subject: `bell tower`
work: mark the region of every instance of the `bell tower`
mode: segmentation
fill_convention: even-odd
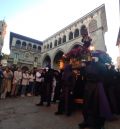
[[[4,43],[4,40],[6,32],[7,25],[5,21],[4,20],[0,20],[0,54]]]

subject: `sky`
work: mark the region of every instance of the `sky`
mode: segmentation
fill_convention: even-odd
[[[119,55],[119,51],[117,46],[116,45],[117,37],[120,24],[119,7],[119,0],[0,0],[0,20],[6,19],[5,20],[7,24],[7,32],[5,37],[3,49],[2,51],[7,54],[9,53],[9,36],[10,32],[14,32],[35,39],[42,41],[44,40],[58,31],[67,26],[81,17],[103,4],[105,4],[106,10],[108,28],[108,32],[105,33],[105,41],[107,48],[107,52],[112,58],[114,63],[115,62],[116,64],[116,59]]]

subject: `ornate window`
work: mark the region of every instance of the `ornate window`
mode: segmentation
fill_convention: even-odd
[[[33,45],[33,50],[36,50],[37,48],[37,46],[35,45]]]
[[[57,40],[55,40],[54,45],[56,48],[57,44]]]
[[[50,48],[52,48],[52,41],[50,44]]]
[[[69,35],[69,40],[73,39],[73,32],[70,32]]]
[[[47,44],[47,49],[49,49],[49,44]]]
[[[26,49],[26,42],[22,42],[22,48],[25,49]]]
[[[63,43],[66,42],[66,35],[64,35],[63,38]]]
[[[58,43],[58,45],[61,44],[61,38],[59,38]]]
[[[75,38],[79,36],[79,29],[76,29],[74,33],[74,36]]]
[[[81,36],[88,35],[88,32],[87,27],[83,24],[80,29],[80,32]]]
[[[21,46],[21,41],[19,40],[17,40],[15,46],[16,48],[20,48]]]
[[[41,52],[41,46],[38,46],[38,51]]]

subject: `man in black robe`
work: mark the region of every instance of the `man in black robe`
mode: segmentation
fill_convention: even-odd
[[[54,113],[56,114],[54,115],[59,115],[64,113],[68,116],[70,116],[72,112],[73,106],[72,108],[73,104],[73,92],[75,84],[75,77],[72,71],[72,65],[68,64],[65,66],[65,67],[62,77],[62,85],[61,90],[60,101],[58,105],[58,111]]]
[[[106,73],[106,69],[105,65],[99,62],[97,62],[98,60],[97,58],[93,58],[93,60],[92,61],[87,63],[86,68],[86,82],[85,86],[84,101],[84,107],[83,112],[84,122],[79,124],[80,129],[81,128],[85,128],[87,127],[91,129],[100,129],[104,126],[104,122],[106,118],[110,118],[112,115],[111,116],[111,111],[109,107],[109,106],[104,90],[103,86],[104,82],[105,75]],[[105,101],[105,105],[106,106],[102,105]]]

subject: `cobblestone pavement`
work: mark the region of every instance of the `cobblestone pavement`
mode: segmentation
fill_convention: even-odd
[[[78,129],[78,123],[82,122],[83,118],[82,119],[82,115],[80,111],[73,112],[75,113],[70,117],[65,116],[63,115],[59,116],[55,116],[54,113],[57,109],[57,105],[53,103],[51,107],[42,106],[44,107],[36,107],[35,105],[38,101],[39,103],[39,97],[26,97],[24,98],[17,98],[2,100],[0,100],[0,129]],[[120,129],[120,120],[112,122],[106,122],[105,127],[105,129]]]

